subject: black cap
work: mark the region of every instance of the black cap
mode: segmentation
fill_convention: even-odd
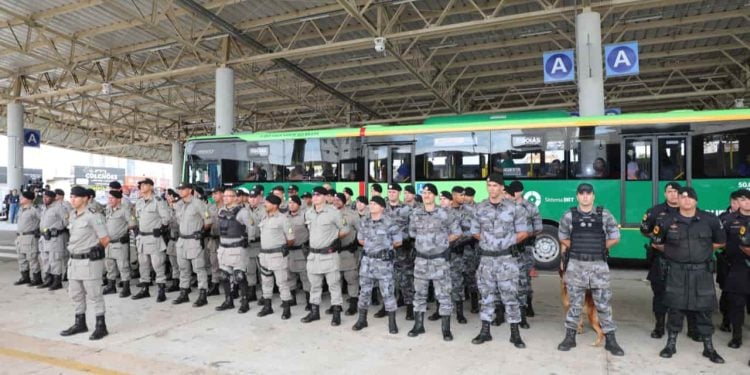
[[[109,184],[109,188],[112,189],[121,189],[122,187],[122,186],[119,181],[114,180],[116,181],[111,181]]]
[[[303,204],[301,202],[301,201],[300,197],[295,195],[290,197],[289,200],[299,205]]]
[[[94,198],[96,195],[96,191],[94,189],[90,188],[87,189],[88,195],[90,198]]]
[[[423,191],[426,190],[432,192],[432,194],[437,195],[438,193],[438,191],[435,185],[431,183],[428,183],[423,186]]]
[[[248,196],[252,198],[259,196],[260,194],[261,196],[260,192],[255,189],[251,189],[250,191],[249,189]]]
[[[138,185],[144,184],[148,184],[149,185],[154,186],[154,182],[153,180],[149,178],[146,178],[138,182]]]
[[[690,187],[684,186],[686,187],[681,187],[678,191],[679,196],[684,196],[692,198],[695,200],[698,200],[697,194],[695,190],[691,187]]]
[[[70,194],[71,196],[80,197],[88,197],[88,193],[87,189],[81,186],[75,186],[71,188]]]
[[[459,186],[454,186],[451,190],[452,193],[457,193],[464,194],[465,191],[463,187]]]
[[[474,197],[476,193],[475,189],[471,187],[466,187],[464,191],[464,194],[465,196]]]
[[[671,187],[672,189],[679,190],[681,186],[678,182],[672,181],[668,183],[667,183],[665,187],[665,190]]]
[[[313,189],[313,193],[315,193],[321,195],[326,195],[328,194],[328,190],[321,186],[318,186]]]
[[[388,185],[388,190],[401,191],[402,191],[402,189],[400,185],[396,183],[393,183]]]
[[[33,200],[35,199],[35,195],[33,191],[30,191],[26,190],[28,191],[23,191],[20,195],[29,200]]]
[[[591,184],[587,183],[583,183],[579,184],[576,191],[580,194],[581,193],[593,193],[594,191],[593,187]]]
[[[487,179],[488,182],[493,182],[502,185],[504,185],[504,180],[502,174],[498,173],[491,173]]]
[[[416,192],[413,186],[412,185],[408,185],[404,187],[404,191],[408,192],[412,194],[416,194]]]
[[[270,194],[265,198],[266,202],[279,206],[281,203],[281,198],[278,197],[278,196],[271,194]]]
[[[55,194],[60,196],[64,196],[65,194],[65,192],[61,189],[54,189]]]
[[[302,199],[303,198],[312,198],[312,194],[308,192],[301,194]]]
[[[187,189],[194,189],[194,187],[191,183],[183,182],[177,188],[178,190]]]
[[[737,191],[737,197],[739,198],[743,198],[750,199],[750,190],[746,189],[747,188],[743,188],[738,190]]]
[[[382,193],[382,186],[380,184],[376,183],[372,185],[371,189],[379,193]]]
[[[275,186],[272,190],[273,191],[281,191],[283,194],[285,191],[285,190],[283,186],[279,185]]]
[[[123,191],[115,190],[110,190],[108,194],[117,199],[121,199],[123,195],[122,192]]]
[[[445,198],[452,201],[453,198],[451,193],[447,191],[442,191],[441,193],[441,197]]]
[[[512,193],[521,192],[524,190],[524,186],[523,185],[520,181],[516,180],[514,180],[507,186],[511,189],[507,192]]]
[[[384,208],[386,207],[386,203],[384,199],[382,197],[378,196],[375,196],[370,199],[370,202],[373,202],[379,205]]]
[[[239,196],[244,196],[249,195],[249,191],[244,187],[239,186],[234,189],[234,190],[239,198]]]
[[[355,199],[359,202],[360,202],[364,204],[368,204],[367,198],[364,196],[360,196]]]
[[[344,193],[350,196],[353,196],[354,195],[352,189],[348,187],[345,187],[343,190]]]
[[[288,191],[293,191],[298,192],[299,190],[297,186],[295,185],[291,185],[288,187]]]

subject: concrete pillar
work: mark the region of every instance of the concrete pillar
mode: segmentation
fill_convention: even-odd
[[[183,152],[183,148],[180,141],[172,141],[172,186],[177,186],[182,180]]]
[[[216,69],[215,86],[215,109],[216,135],[228,135],[233,133],[235,117],[234,112],[234,74],[231,68],[221,67]]]
[[[9,103],[7,106],[7,127],[8,149],[7,183],[9,189],[20,189],[21,185],[29,181],[23,181],[23,145],[24,141],[23,137],[24,125],[24,106],[20,103]]]
[[[601,22],[599,13],[587,9],[576,16],[576,51],[578,72],[579,116],[591,116],[604,115],[603,63],[602,58],[603,52],[601,42]]]

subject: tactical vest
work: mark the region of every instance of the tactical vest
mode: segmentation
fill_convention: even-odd
[[[585,215],[578,211],[577,207],[571,207],[572,216],[571,247],[569,250],[572,257],[579,256],[589,257],[592,260],[605,260],[606,248],[606,235],[604,231],[603,215],[603,207],[596,207],[596,215]]]
[[[224,238],[236,239],[243,237],[246,233],[246,226],[235,219],[242,207],[236,205],[233,209],[222,209],[218,214],[219,220],[219,228],[220,236]]]
[[[743,264],[746,257],[740,248],[740,245],[747,246],[750,235],[747,233],[748,225],[750,221],[750,217],[742,215],[737,212],[733,212],[724,217],[724,227],[727,233],[727,237],[725,249],[725,254],[731,259],[731,263]]]

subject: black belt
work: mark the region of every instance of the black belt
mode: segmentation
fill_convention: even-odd
[[[710,268],[710,262],[696,263],[681,263],[672,261],[668,261],[669,267],[674,267],[679,268],[685,270],[703,270],[707,268],[707,267]]]
[[[260,241],[259,237],[258,239],[256,239],[248,241],[250,243],[256,243],[260,242]]]
[[[572,259],[579,261],[603,261],[605,260],[603,255],[601,254],[597,254],[575,253],[570,253],[569,257]]]
[[[206,237],[210,237],[212,239],[218,239],[221,237],[218,235],[211,235]]]
[[[448,260],[450,255],[450,251],[449,249],[439,254],[428,255],[417,252],[416,255],[417,257],[429,260],[442,258],[446,260]]]
[[[341,248],[341,251],[348,251],[352,253],[353,253],[356,251],[357,245],[356,241],[352,243]]]
[[[292,246],[288,247],[288,250],[301,250],[303,247],[303,245],[299,245],[297,246]]]
[[[53,238],[60,236],[68,230],[66,229],[56,229],[52,228],[54,229],[47,229],[46,231],[42,232],[42,235],[46,238],[44,239]]]
[[[511,251],[507,249],[506,250],[496,251],[488,251],[481,249],[479,251],[479,255],[482,256],[493,257],[497,257],[511,255]]]
[[[127,244],[130,242],[130,239],[128,235],[112,240],[110,240],[110,243],[114,243]]]
[[[85,253],[71,253],[70,256],[71,259],[81,260],[84,259],[96,260],[100,260],[104,258],[104,249],[100,247],[93,247],[89,252]]]
[[[395,256],[394,251],[390,249],[383,249],[381,250],[375,251],[368,254],[366,253],[363,255],[365,256],[372,259],[376,259],[388,261],[393,260]]]
[[[192,239],[201,240],[203,237],[203,235],[201,231],[198,231],[188,235],[181,234],[180,233],[179,238],[184,239]]]
[[[282,253],[286,250],[285,249],[284,247],[277,247],[279,248],[267,249],[261,249],[260,252],[264,254],[269,254]]]
[[[337,252],[335,248],[331,247],[325,247],[327,248],[322,248],[318,249],[312,248],[310,250],[311,253],[316,254],[330,254],[335,253]]]
[[[219,242],[219,247],[229,248],[240,247],[246,247],[247,245],[247,240],[245,239],[241,239],[239,240],[234,242],[226,243]]]
[[[19,232],[18,231],[17,236],[30,235],[35,235],[39,233],[39,231],[38,230],[35,230],[31,231],[23,232]]]

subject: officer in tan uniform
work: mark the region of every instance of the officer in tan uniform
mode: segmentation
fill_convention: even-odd
[[[339,193],[334,197],[333,205],[342,214],[342,224],[346,229],[347,235],[341,239],[342,245],[339,255],[340,259],[340,268],[343,279],[346,281],[349,306],[346,311],[346,315],[355,315],[357,311],[359,291],[359,261],[361,252],[357,240],[357,231],[360,221],[358,214],[346,205],[346,198],[345,194]]]
[[[305,310],[310,312],[310,282],[307,273],[307,260],[309,233],[305,222],[301,199],[297,196],[293,196],[289,199],[287,216],[294,233],[294,243],[288,248],[289,254],[287,257],[289,264],[289,280],[290,290],[292,294],[292,306],[296,306],[296,296],[294,296],[294,291],[297,285],[297,280],[301,281],[305,297],[306,303]]]
[[[180,275],[179,266],[177,261],[176,244],[179,237],[179,224],[174,216],[174,205],[181,197],[172,189],[168,189],[167,193],[165,196],[171,214],[168,226],[169,237],[168,239],[166,253],[171,272],[171,283],[165,292],[175,292],[180,290],[179,285],[179,281]]]
[[[175,217],[179,223],[179,238],[176,245],[177,259],[180,270],[180,295],[172,303],[177,304],[189,302],[188,293],[192,271],[197,274],[199,293],[199,298],[194,302],[193,307],[200,307],[207,304],[207,291],[208,281],[206,260],[204,250],[201,244],[204,230],[208,229],[211,224],[209,212],[205,203],[195,195],[193,185],[189,183],[183,183],[178,188],[181,200],[174,205]]]
[[[33,285],[37,285],[41,284],[41,270],[38,258],[38,237],[39,233],[40,211],[33,204],[33,199],[36,197],[32,191],[25,191],[21,193],[20,202],[20,211],[18,215],[17,230],[17,237],[15,243],[17,252],[19,268],[22,277],[13,285],[32,284],[31,276],[33,273]]]
[[[85,317],[87,300],[93,307],[96,318],[95,330],[89,338],[94,341],[100,339],[108,334],[105,321],[105,305],[102,293],[101,279],[104,267],[103,263],[105,248],[109,243],[109,238],[103,216],[87,208],[89,197],[85,188],[75,185],[71,190],[71,203],[75,211],[71,216],[69,226],[70,238],[68,248],[70,255],[68,263],[69,283],[68,292],[75,305],[75,322],[73,326],[61,332],[61,336],[68,336],[88,331]]]
[[[38,286],[38,288],[48,288],[52,290],[62,289],[62,274],[64,270],[63,262],[65,255],[65,239],[64,235],[68,224],[68,218],[70,214],[63,206],[61,202],[55,200],[57,195],[51,190],[45,190],[43,198],[44,207],[42,209],[42,215],[40,221],[40,229],[41,237],[39,243],[39,247],[42,272],[46,273],[47,277],[45,283]]]
[[[258,257],[260,253],[260,230],[258,226],[261,221],[266,215],[266,211],[264,207],[261,203],[262,197],[260,191],[255,189],[259,187],[257,187],[249,191],[248,198],[248,204],[249,218],[247,222],[248,242],[249,242],[247,270],[248,290],[249,301],[254,301],[258,300],[256,294],[256,288],[258,281]],[[263,305],[262,296],[258,304]]]
[[[124,298],[130,296],[130,275],[129,246],[130,240],[128,230],[128,224],[132,214],[122,201],[122,191],[110,190],[108,200],[108,205],[105,210],[105,215],[107,231],[110,236],[110,242],[105,251],[105,264],[107,275],[107,286],[103,289],[103,294],[112,294],[116,293],[116,280],[119,274],[123,282],[123,286],[120,294],[120,298]]]
[[[149,177],[138,183],[141,197],[136,201],[134,215],[131,219],[131,224],[137,234],[136,243],[138,258],[141,290],[131,298],[135,300],[150,297],[149,290],[151,268],[156,272],[156,281],[158,288],[157,302],[162,302],[166,300],[166,277],[165,273],[166,245],[162,237],[163,231],[167,231],[172,214],[165,200],[153,193],[154,182]]]
[[[313,194],[313,208],[305,210],[305,219],[310,235],[310,253],[308,257],[307,270],[311,285],[311,312],[301,320],[304,324],[320,319],[319,308],[321,300],[323,279],[325,278],[330,292],[333,317],[331,323],[333,327],[341,324],[340,315],[342,308],[341,283],[339,250],[341,246],[341,240],[346,234],[341,214],[338,210],[326,204],[327,189],[321,187],[315,187]]]
[[[220,274],[221,275],[217,251],[219,244],[219,230],[218,225],[212,225],[210,229],[207,233],[205,240],[205,247],[206,261],[210,266],[210,273],[209,286],[207,296],[219,295]],[[213,203],[207,204],[212,223],[218,223],[218,210],[223,207],[223,197],[224,187],[217,187],[212,193]]]
[[[264,307],[258,314],[259,318],[274,313],[271,305],[273,293],[274,277],[280,293],[283,308],[282,319],[285,320],[290,318],[291,295],[288,283],[288,261],[286,257],[288,253],[287,247],[294,244],[294,231],[286,215],[280,212],[281,199],[275,195],[269,195],[265,201],[266,216],[260,223],[261,250],[259,255],[259,259]]]

